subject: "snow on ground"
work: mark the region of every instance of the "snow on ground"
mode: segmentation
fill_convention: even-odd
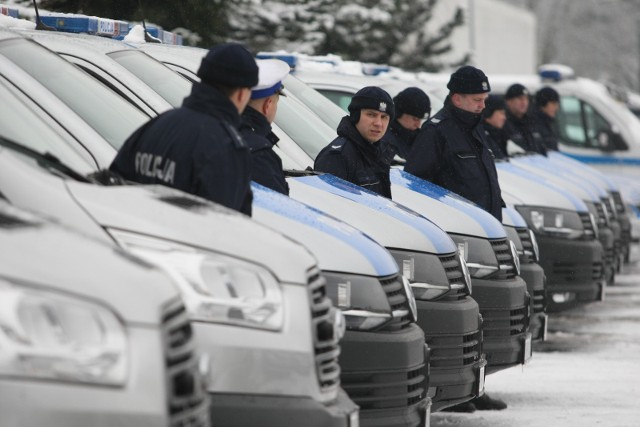
[[[584,426],[629,427],[640,425],[640,263],[628,267],[624,273],[616,276],[616,285],[609,288],[604,302],[593,303],[573,310],[550,315],[549,334],[548,341],[534,347],[533,359],[523,368],[513,368],[486,377],[486,389],[489,395],[506,400],[509,406],[505,411],[477,411],[471,414],[437,413],[431,416],[431,427],[499,427],[516,426],[527,427]]]

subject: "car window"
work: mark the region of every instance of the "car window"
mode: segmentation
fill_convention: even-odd
[[[191,83],[185,78],[170,69],[141,51],[128,50],[109,53],[108,55],[143,81],[173,106],[178,107],[182,105],[182,101],[191,89]]]
[[[88,155],[79,153],[77,148],[71,145],[61,136],[45,123],[25,104],[16,97],[4,84],[0,84],[0,121],[0,135],[5,138],[18,143],[42,154],[49,153],[56,157],[68,166],[80,173],[87,174],[93,172],[95,166],[87,159]]]
[[[576,97],[568,96],[562,96],[558,113],[556,119],[559,137],[565,144],[585,148],[600,149],[600,145],[598,139],[598,135],[604,131],[610,131],[610,125],[602,115],[589,104],[582,101]]]
[[[352,93],[335,90],[327,89],[319,89],[320,94],[321,93],[341,108],[346,112],[348,112],[348,106],[350,103],[353,95]]]
[[[46,87],[74,111],[110,143],[114,148],[119,149],[129,135],[146,122],[149,118],[114,92],[59,56],[35,43],[25,39],[9,39],[0,42],[0,54],[6,57]]]

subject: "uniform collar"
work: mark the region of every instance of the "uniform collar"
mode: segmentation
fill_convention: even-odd
[[[227,96],[211,85],[197,82],[193,84],[190,95],[184,99],[182,106],[200,112],[224,119],[234,126],[239,127],[241,120],[240,115],[236,107]]]

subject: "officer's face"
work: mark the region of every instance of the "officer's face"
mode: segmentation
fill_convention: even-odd
[[[519,118],[524,116],[528,110],[529,106],[529,99],[528,95],[523,95],[507,100],[506,103],[510,112],[515,116]]]
[[[486,118],[485,121],[489,124],[499,129],[503,128],[504,125],[506,121],[506,115],[505,110],[495,110],[491,116]]]
[[[559,109],[560,105],[559,103],[554,101],[550,101],[543,107],[541,107],[541,110],[551,117],[555,117]]]
[[[420,128],[423,119],[406,113],[399,116],[397,120],[404,128],[412,131]]]
[[[371,143],[377,142],[382,138],[386,131],[390,120],[389,114],[371,109],[361,109],[360,118],[356,125],[356,128],[364,139]]]
[[[476,114],[480,114],[485,107],[485,101],[489,95],[487,93],[473,94],[460,94],[454,93],[451,98],[453,103],[456,107],[468,112]]]

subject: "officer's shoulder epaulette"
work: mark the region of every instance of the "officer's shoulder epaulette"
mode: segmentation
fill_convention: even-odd
[[[343,149],[346,142],[346,139],[342,138],[338,138],[329,145],[329,149],[328,151],[332,153],[338,153],[342,152]]]

